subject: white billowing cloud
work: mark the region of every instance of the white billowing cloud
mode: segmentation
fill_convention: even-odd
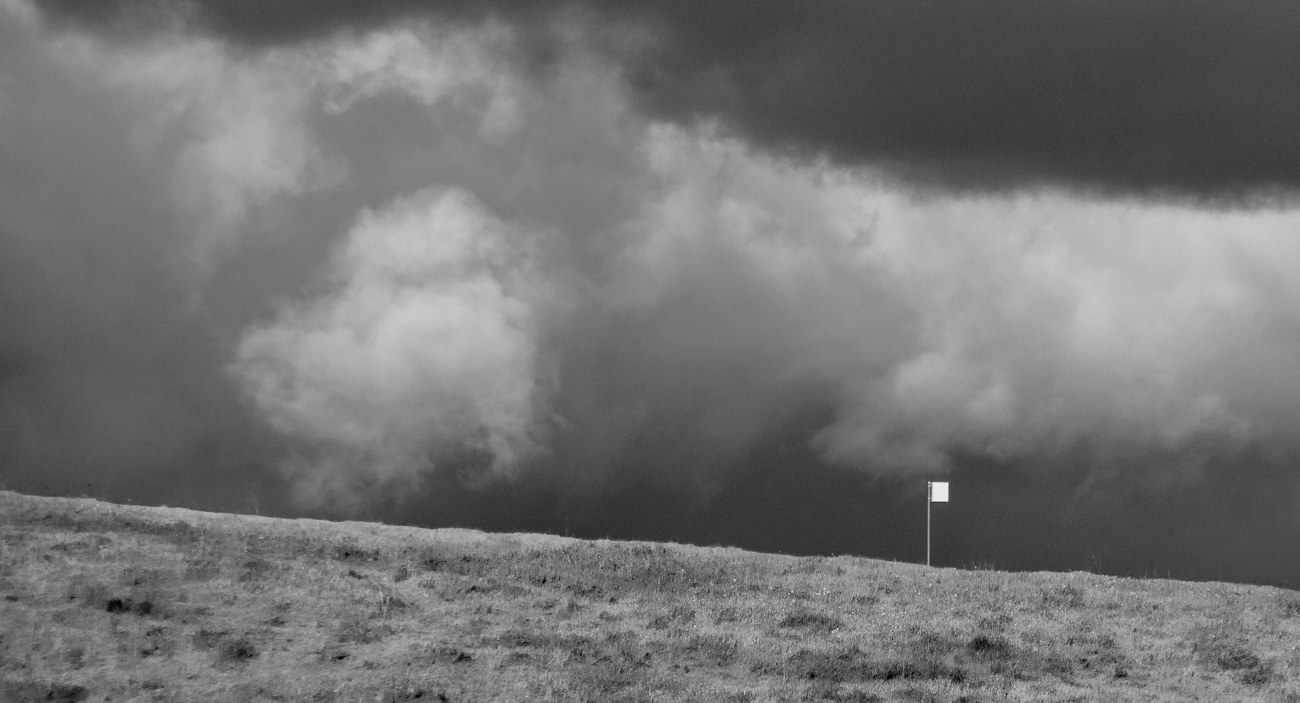
[[[536,312],[529,300],[526,260],[517,235],[462,191],[430,189],[397,200],[380,210],[364,212],[334,257],[331,271],[336,290],[315,300],[283,309],[276,321],[248,330],[239,346],[237,367],[257,406],[277,429],[306,443],[297,477],[304,502],[362,501],[365,489],[375,483],[408,485],[435,462],[437,453],[467,448],[487,453],[496,471],[509,471],[535,449],[535,413],[543,398],[536,377]]]
[[[865,268],[889,275],[924,321],[923,351],[894,368],[885,404],[865,393],[848,398],[839,420],[818,438],[829,453],[846,460],[896,451],[915,468],[945,468],[949,449],[960,448],[1001,457],[1065,452],[1081,441],[1133,450],[1177,453],[1211,443],[1238,445],[1258,435],[1268,425],[1257,396],[1229,380],[1244,362],[1233,348],[1252,318],[1295,315],[1258,296],[1260,280],[1243,275],[1235,261],[1261,245],[1270,252],[1270,276],[1284,276],[1300,264],[1288,231],[1300,222],[1295,213],[1214,214],[1166,207],[1084,201],[1051,194],[914,204],[891,198],[882,203],[875,241],[859,253]],[[1269,371],[1282,379],[1297,371],[1292,361]]]
[[[1099,470],[1179,472],[1193,476],[1208,447],[1233,449],[1272,435],[1300,410],[1295,389],[1260,382],[1261,367],[1282,378],[1296,371],[1287,347],[1259,335],[1296,317],[1296,304],[1279,305],[1263,282],[1295,292],[1286,272],[1299,261],[1288,236],[1295,213],[1210,213],[1172,207],[1085,200],[1058,193],[918,200],[885,187],[869,172],[767,156],[710,129],[651,124],[589,87],[609,84],[575,79],[590,63],[562,62],[547,83],[529,82],[491,54],[503,39],[489,32],[442,45],[397,29],[333,53],[340,115],[382,93],[410,96],[429,110],[436,134],[440,110],[472,108],[489,125],[498,85],[509,94],[510,130],[480,129],[463,148],[501,161],[500,180],[473,176],[484,200],[522,202],[514,216],[545,221],[555,236],[527,238],[547,266],[502,262],[492,275],[531,280],[488,306],[478,285],[438,288],[438,295],[397,295],[410,276],[396,261],[430,261],[415,227],[360,227],[350,235],[336,291],[246,336],[240,366],[271,422],[292,437],[342,449],[305,462],[298,475],[318,477],[318,498],[364,475],[379,482],[411,480],[429,465],[423,451],[472,439],[487,446],[499,473],[537,455],[533,438],[555,421],[570,450],[576,481],[598,483],[602,473],[629,462],[671,481],[707,485],[813,402],[828,408],[831,420],[811,439],[827,460],[876,473],[947,471],[957,451],[1009,460],[1063,456],[1083,446]],[[350,364],[266,362],[271,359],[347,358],[330,344],[356,339],[352,318],[400,331],[354,349],[407,361],[355,365],[367,369],[460,368],[433,350],[477,348],[500,336],[504,357],[486,356],[497,384],[442,385],[443,374],[371,373],[355,375]],[[602,233],[581,232],[580,213],[530,206],[557,192],[546,177],[584,171],[615,176],[569,178],[565,199],[601,207],[613,182],[635,206]],[[623,143],[621,156],[590,159],[589,145],[555,137],[560,128],[539,115],[582,114],[603,145]],[[565,371],[555,383],[538,381],[538,358],[559,359]],[[558,415],[537,413],[541,387]],[[513,304],[530,323],[506,326]],[[451,313],[485,307],[499,312],[458,318]],[[537,297],[543,288],[566,302],[557,307]],[[564,354],[596,361],[593,369],[564,361]],[[447,420],[441,407],[471,408]],[[439,345],[422,344],[436,328]]]
[[[878,472],[930,472],[950,469],[955,451],[1004,459],[1057,457],[1083,446],[1108,470],[1144,470],[1124,463],[1135,457],[1194,473],[1206,448],[1233,450],[1275,433],[1300,415],[1300,387],[1288,382],[1300,368],[1294,337],[1287,353],[1261,332],[1268,328],[1294,328],[1300,318],[1292,272],[1300,269],[1300,253],[1293,240],[1300,216],[1293,212],[1213,213],[1168,206],[1092,201],[1057,193],[917,200],[881,187],[868,172],[785,162],[704,133],[663,128],[648,137],[651,168],[670,186],[649,210],[656,217],[630,255],[623,291],[644,305],[662,305],[702,265],[700,299],[724,297],[726,288],[752,288],[744,302],[693,329],[695,349],[742,365],[761,358],[763,376],[830,388],[834,418],[813,440],[829,460]],[[778,405],[786,398],[775,392],[745,402]],[[1257,380],[1261,375],[1275,380],[1267,390]],[[717,403],[725,408],[727,392],[719,389]]]

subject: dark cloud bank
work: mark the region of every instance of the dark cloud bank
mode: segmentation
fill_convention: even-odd
[[[1240,4],[1229,0],[1082,0],[1048,4],[1031,0],[890,2],[705,2],[588,3],[387,0],[379,3],[211,1],[195,2],[192,21],[242,44],[260,46],[379,26],[407,17],[432,16],[466,23],[491,15],[523,22],[542,38],[555,12],[576,11],[650,30],[653,42],[610,41],[609,49],[627,62],[628,78],[648,111],[677,119],[719,116],[746,136],[780,147],[824,151],[837,160],[882,162],[913,182],[980,189],[1049,181],[1115,194],[1133,192],[1231,201],[1243,196],[1288,194],[1300,180],[1300,148],[1291,137],[1300,100],[1300,7],[1280,0]],[[148,16],[149,3],[46,0],[45,8],[90,23],[112,23],[112,18]]]
[[[1288,201],[1300,177],[1294,117],[1300,104],[1300,12],[1291,3],[1076,2],[745,3],[583,4],[209,2],[186,6],[52,1],[48,28],[0,11],[0,479],[19,490],[284,514],[351,515],[415,523],[728,544],[801,553],[852,553],[914,561],[924,557],[924,478],[953,480],[953,503],[935,509],[936,563],[1300,584],[1300,449],[1288,431],[1300,420],[1300,304],[1286,212],[1260,225],[1247,207],[1253,198]],[[435,38],[374,40],[365,33],[431,17]],[[928,190],[939,205],[878,192],[896,181]],[[295,51],[324,52],[331,69],[304,68]],[[1226,210],[1179,209],[1177,204],[1209,202]],[[488,16],[514,29],[482,30]]]

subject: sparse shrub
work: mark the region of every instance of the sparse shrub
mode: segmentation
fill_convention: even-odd
[[[997,571],[1001,570],[995,560],[989,557],[973,558],[967,562],[966,569],[976,571]]]

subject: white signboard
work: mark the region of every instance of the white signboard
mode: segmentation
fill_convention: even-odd
[[[930,498],[931,502],[940,502],[944,503],[949,502],[949,482],[930,482]]]

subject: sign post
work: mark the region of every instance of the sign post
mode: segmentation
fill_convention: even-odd
[[[949,502],[949,482],[927,482],[927,533],[926,556],[926,565],[930,567],[931,561],[931,504],[935,502],[940,502],[945,503]]]

